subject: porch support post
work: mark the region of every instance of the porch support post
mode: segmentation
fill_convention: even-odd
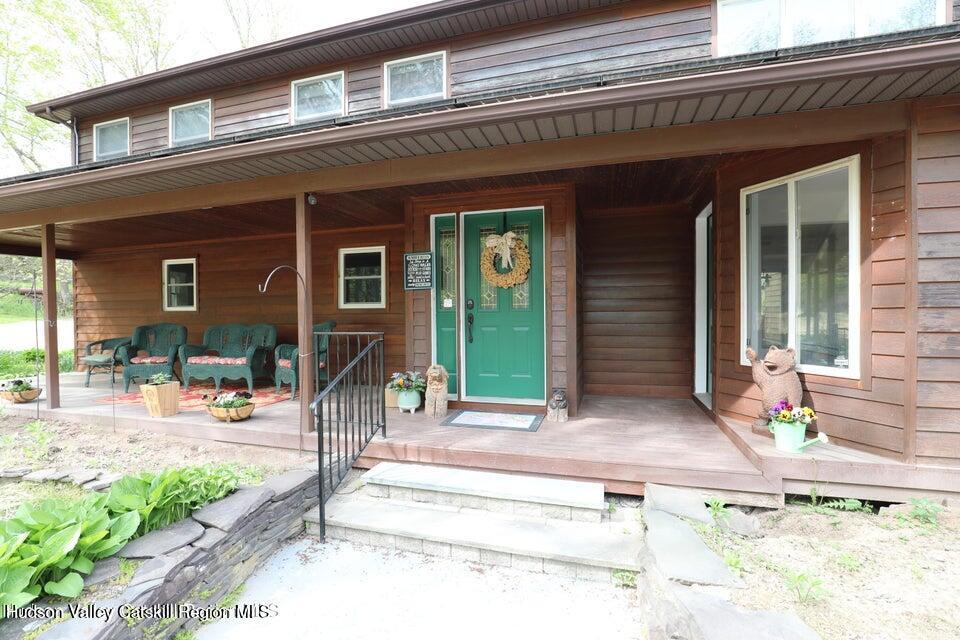
[[[314,351],[313,328],[313,303],[312,232],[311,211],[306,200],[306,194],[301,193],[296,195],[295,206],[296,228],[296,268],[302,279],[301,286],[297,287],[298,295],[297,299],[298,347],[301,355],[299,365],[300,369],[299,384],[301,391],[300,409],[301,413],[301,433],[313,432],[314,422],[309,406],[315,395],[315,379],[316,355]]]
[[[45,381],[46,405],[48,409],[60,408],[58,348],[57,337],[57,319],[58,315],[57,294],[55,225],[46,224],[41,226],[42,232],[41,243],[42,281],[43,328],[45,343]]]

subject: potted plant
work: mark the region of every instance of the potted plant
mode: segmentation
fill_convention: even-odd
[[[171,380],[170,376],[164,373],[159,373],[150,377],[148,383],[139,387],[148,411],[151,417],[167,417],[178,414],[180,382]]]
[[[421,374],[411,371],[406,372],[397,372],[392,375],[390,381],[386,388],[397,393],[397,404],[401,412],[408,411],[413,414],[421,404],[421,394],[426,388],[426,380]]]
[[[223,422],[241,421],[250,418],[254,410],[256,405],[252,402],[250,393],[244,392],[229,392],[216,395],[211,402],[207,404],[207,410],[210,415]]]
[[[0,385],[0,397],[14,403],[22,403],[34,401],[38,398],[42,390],[34,387],[30,382],[19,379]]]
[[[775,445],[778,450],[790,453],[798,453],[812,444],[829,442],[827,434],[818,431],[818,437],[805,441],[805,434],[808,426],[818,419],[811,407],[794,407],[785,400],[781,400],[769,410],[770,421],[768,427],[775,439]]]

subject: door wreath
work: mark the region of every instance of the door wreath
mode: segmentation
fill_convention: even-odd
[[[481,255],[481,274],[487,282],[501,288],[509,288],[526,282],[531,265],[531,261],[529,249],[523,240],[513,232],[507,232],[501,236],[493,234],[488,236],[485,240],[485,247]],[[502,267],[510,270],[504,273],[499,272],[494,262],[499,255]]]

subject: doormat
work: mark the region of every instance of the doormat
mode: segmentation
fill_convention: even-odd
[[[543,420],[544,415],[536,414],[519,414],[458,410],[439,423],[443,426],[450,426],[489,429],[498,429],[533,432],[537,431]]]

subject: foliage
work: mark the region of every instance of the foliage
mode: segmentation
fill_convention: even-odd
[[[222,393],[218,395],[212,400],[208,406],[219,408],[231,409],[240,408],[251,404],[250,394],[246,392],[235,392]]]
[[[784,400],[781,400],[771,408],[768,412],[771,422],[791,424],[798,423],[808,425],[817,420],[817,417],[811,407],[795,407]]]
[[[29,437],[29,441],[22,447],[26,457],[31,460],[40,460],[46,457],[49,450],[49,444],[53,437],[53,433],[49,430],[44,422],[39,420],[35,420],[28,423],[23,427]]]
[[[217,608],[224,609],[232,608],[238,602],[244,591],[245,585],[241,583],[228,593],[217,603]]]
[[[912,507],[909,516],[912,520],[922,525],[933,526],[938,526],[938,515],[943,511],[943,507],[925,498],[911,499],[910,503]]]
[[[826,594],[822,580],[804,572],[789,572],[786,577],[786,585],[789,590],[794,593],[799,603],[804,604],[823,598]]]
[[[635,572],[626,570],[616,570],[612,573],[612,577],[616,586],[623,588],[637,588],[637,577]]]
[[[426,380],[420,373],[413,371],[397,372],[393,373],[390,380],[386,386],[393,391],[405,391],[412,390],[422,392],[426,391]]]
[[[836,559],[836,563],[845,570],[852,573],[858,571],[862,568],[862,561],[857,556],[847,553],[841,553]]]
[[[0,522],[0,604],[25,605],[43,593],[70,598],[78,597],[83,587],[83,575],[92,571],[95,561],[115,554],[135,533],[139,524],[139,513],[114,514],[108,511],[106,494],[91,493],[78,500],[51,499],[22,505],[11,519]]]
[[[715,523],[719,525],[723,521],[729,518],[729,511],[722,500],[712,497],[707,502],[708,509]]]
[[[743,570],[743,561],[741,555],[735,551],[727,550],[724,554],[724,561],[731,570],[737,574],[740,574]]]
[[[32,390],[34,389],[33,385],[28,381],[20,379],[16,379],[8,383],[0,384],[0,389],[16,393],[20,393]]]
[[[165,373],[161,372],[153,375],[149,378],[148,385],[162,385],[167,383],[171,381],[172,377]]]
[[[118,513],[134,511],[140,515],[137,534],[142,535],[183,519],[193,511],[234,491],[240,483],[240,476],[231,465],[207,465],[166,470],[156,474],[147,472],[123,477],[111,486],[108,503],[111,510]]]
[[[826,501],[821,505],[829,509],[842,511],[855,512],[873,513],[873,507],[867,502],[862,502],[860,500],[849,498]]]
[[[33,349],[29,349],[21,351],[0,351],[0,379],[6,379],[17,378],[36,374],[37,371],[42,371],[44,367],[45,357],[43,350]],[[58,358],[60,373],[72,371],[74,367],[74,350],[66,350],[60,352]]]

